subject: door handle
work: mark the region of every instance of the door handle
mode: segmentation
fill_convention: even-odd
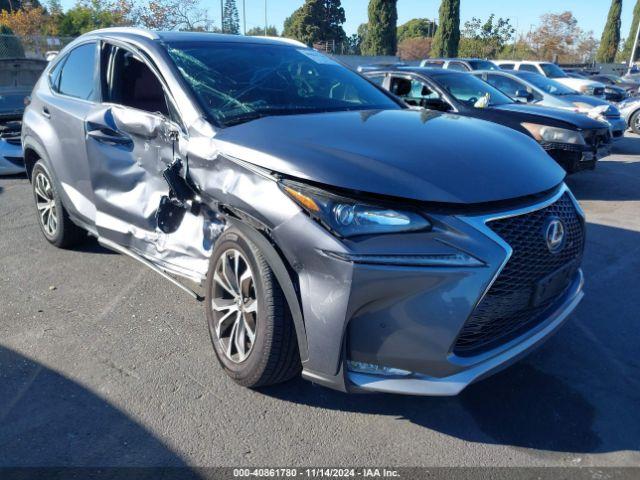
[[[51,117],[51,115],[47,106],[43,106],[42,109],[42,113],[45,118],[50,119]]]
[[[131,138],[107,127],[89,123],[87,126],[87,135],[102,144],[113,146],[124,146],[130,148],[134,145]]]

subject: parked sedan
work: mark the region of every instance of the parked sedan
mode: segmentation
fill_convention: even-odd
[[[554,80],[582,94],[598,97],[603,97],[604,93],[604,84],[585,78],[573,78],[567,74],[564,70],[554,63],[535,61],[519,61],[499,60],[494,62],[503,70],[531,73],[536,73],[547,78]]]
[[[537,74],[528,72],[487,71],[473,73],[479,77],[516,100],[534,105],[551,107],[578,112],[599,120],[606,121],[610,127],[614,138],[622,137],[627,128],[627,124],[616,107],[607,101],[592,96],[582,95],[569,87]]]
[[[432,58],[421,61],[420,67],[437,68],[466,72],[478,70],[499,70],[499,68],[496,64],[489,60],[476,58]]]
[[[24,165],[21,142],[21,123],[23,112],[25,108],[25,101],[48,62],[37,60],[20,58],[22,59],[0,59],[0,175],[16,174],[24,172]]]
[[[607,84],[603,83],[604,87],[604,91],[603,96],[606,101],[613,102],[619,102],[623,100],[629,96],[629,92],[623,88],[613,84]],[[566,71],[567,75],[571,78],[583,79],[590,78],[594,79],[594,77],[588,77],[584,74],[580,72]]]
[[[397,98],[324,55],[304,45],[281,39],[117,28],[81,35],[54,59],[37,84],[24,116],[22,138],[38,221],[45,239],[53,245],[71,247],[90,232],[105,246],[134,258],[196,298],[182,278],[202,282],[208,333],[223,371],[242,386],[257,387],[284,381],[300,373],[315,383],[350,392],[376,391],[426,395],[453,395],[524,356],[559,329],[583,297],[583,275],[580,267],[585,241],[584,213],[564,182],[565,172],[530,138],[503,126],[463,116],[409,108]]]
[[[629,79],[624,79],[624,78],[614,74],[605,74],[597,73],[599,74],[594,74],[589,77],[594,80],[602,83],[609,86],[613,86],[624,89],[632,96],[637,96],[640,92],[640,83]]]
[[[448,70],[413,67],[402,67],[376,72],[367,72],[366,76],[372,79],[411,105],[440,111],[455,112],[460,115],[478,118],[510,127],[533,138],[570,174],[581,170],[594,168],[598,159],[608,155],[611,147],[611,137],[608,124],[577,113],[519,103],[485,82],[472,75]]]
[[[623,101],[618,104],[618,107],[622,116],[625,120],[629,128],[636,134],[640,134],[640,98],[634,97],[635,98],[630,98]]]

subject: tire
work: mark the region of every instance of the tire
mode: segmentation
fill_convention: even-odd
[[[34,166],[31,177],[34,197],[39,226],[46,240],[50,243],[60,248],[69,248],[82,242],[86,237],[86,232],[71,221],[48,171],[41,159]]]
[[[634,133],[640,135],[640,110],[638,111],[637,111],[631,116],[630,121],[630,127],[633,132]]]
[[[225,372],[237,383],[245,387],[254,388],[285,382],[300,373],[301,367],[297,339],[290,311],[283,293],[270,267],[262,254],[254,244],[235,230],[230,230],[220,237],[212,254],[206,282],[206,316],[212,343],[218,359]],[[222,269],[226,259],[226,269]]]

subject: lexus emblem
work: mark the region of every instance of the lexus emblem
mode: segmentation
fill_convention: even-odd
[[[564,247],[565,241],[565,227],[562,221],[556,217],[551,217],[546,224],[545,232],[544,232],[547,248],[552,253],[558,253]]]

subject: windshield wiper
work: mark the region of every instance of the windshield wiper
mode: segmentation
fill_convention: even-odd
[[[254,111],[256,112],[250,112],[230,118],[229,120],[223,121],[224,126],[232,126],[248,122],[262,118],[270,116],[270,115],[265,113]]]

